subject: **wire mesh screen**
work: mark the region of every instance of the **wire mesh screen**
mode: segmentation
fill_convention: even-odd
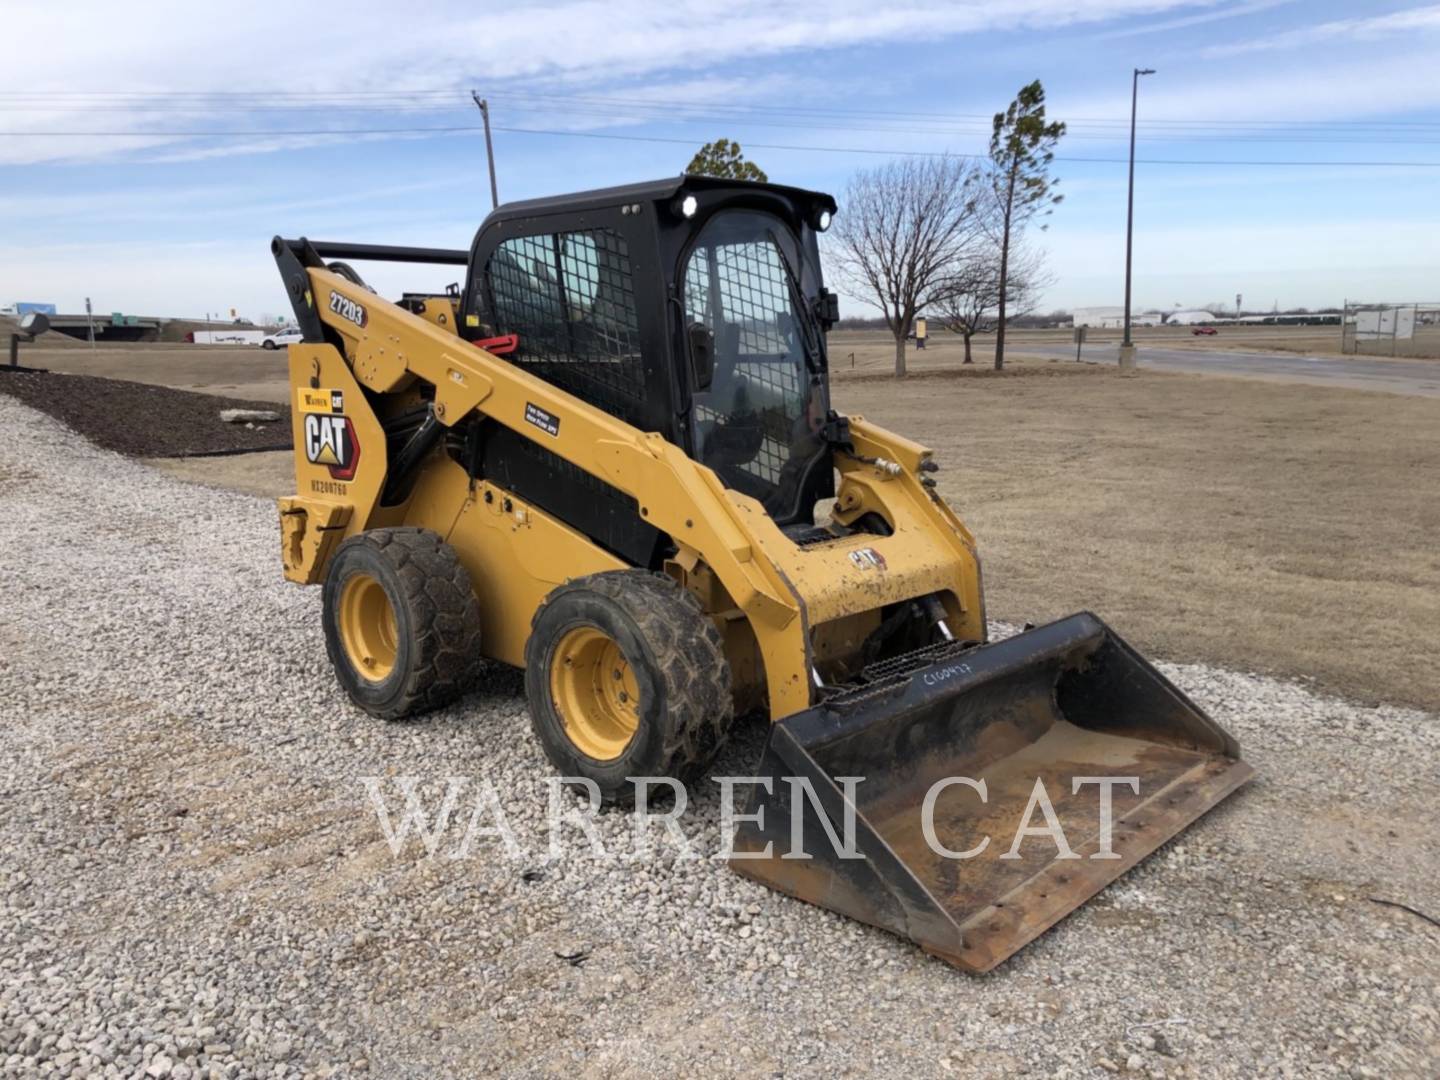
[[[714,256],[715,287],[713,293],[725,320],[738,326],[740,354],[783,355],[789,350],[781,325],[792,319],[789,289],[778,251],[772,243],[766,241],[726,245],[706,252]]]
[[[756,414],[754,420],[759,432],[758,443],[751,457],[744,461],[730,464],[769,487],[779,485],[785,464],[791,457],[787,442],[789,423],[783,416],[778,416],[773,412]],[[696,416],[701,423],[720,420],[722,413],[704,405],[696,405]]]
[[[752,458],[733,465],[766,485],[778,485],[784,466],[791,457],[790,446],[796,403],[802,400],[803,357],[795,354],[795,320],[786,273],[776,246],[767,239],[697,248],[691,257],[684,280],[688,320],[705,324],[715,336],[718,361],[732,370],[741,388],[724,412],[705,404],[697,404],[697,417],[701,422],[725,419],[732,424],[745,412],[762,434]]]
[[[518,334],[520,346],[510,358],[548,381],[618,416],[629,417],[646,398],[637,306],[628,248],[623,237],[608,228],[513,238],[499,245],[485,268],[497,332]]]

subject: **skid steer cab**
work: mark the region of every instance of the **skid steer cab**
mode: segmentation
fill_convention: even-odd
[[[738,714],[764,713],[772,728],[733,847],[735,869],[788,893],[909,937],[955,964],[980,971],[999,963],[1248,778],[1234,741],[1095,617],[1083,615],[989,644],[975,540],[936,491],[936,464],[923,446],[831,407],[826,337],[839,306],[824,284],[816,241],[838,210],[830,196],[784,186],[684,177],[501,206],[483,222],[468,251],[274,239],[272,249],[305,341],[289,348],[297,493],[279,501],[284,572],[294,582],[322,585],[325,641],[341,687],[367,713],[393,720],[456,700],[492,660],[522,668],[534,735],[558,771],[592,780],[609,802],[632,798],[631,777],[698,778],[710,765]],[[457,268],[449,288],[381,299],[354,266],[372,260]],[[1078,862],[1042,842],[974,851],[977,833],[1013,834],[1040,784]],[[844,828],[854,840],[844,851],[796,839]],[[1134,779],[1105,786],[1108,819],[1096,821],[1096,776]]]

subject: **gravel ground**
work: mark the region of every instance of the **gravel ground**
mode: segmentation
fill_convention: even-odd
[[[547,853],[543,761],[530,736],[516,674],[497,670],[485,690],[421,722],[383,725],[347,706],[328,669],[319,629],[318,592],[281,583],[272,504],[184,483],[79,441],[52,420],[0,396],[0,539],[5,606],[0,626],[0,806],[0,1074],[165,1076],[682,1075],[867,1075],[1434,1076],[1440,1058],[1439,928],[1374,896],[1440,914],[1440,842],[1435,831],[1440,733],[1432,716],[1393,708],[1359,708],[1280,681],[1190,665],[1164,670],[1239,737],[1262,777],[996,972],[969,978],[892,937],[762,889],[712,861],[680,859],[673,844],[639,860],[592,861],[578,844]],[[365,791],[365,776],[398,812],[397,780],[412,776],[434,797],[447,776],[470,777],[455,818],[469,821],[476,789],[489,780],[524,852],[513,859],[494,837],[479,837],[465,858],[456,825],[430,858],[415,840],[392,856]],[[685,830],[707,852],[718,840],[716,795],[697,794]],[[744,773],[764,740],[759,724],[740,731],[715,774]],[[608,814],[597,827],[607,847],[628,847],[630,819]]]

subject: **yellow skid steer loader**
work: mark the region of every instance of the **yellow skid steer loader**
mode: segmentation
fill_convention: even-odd
[[[1085,613],[990,644],[974,538],[935,491],[936,464],[925,447],[831,408],[826,343],[838,301],[823,285],[816,241],[837,209],[830,196],[784,186],[684,177],[504,205],[484,220],[469,252],[275,239],[271,246],[305,340],[289,347],[298,494],[279,501],[284,572],[295,583],[322,584],[325,642],[341,685],[359,707],[387,720],[441,705],[463,692],[485,658],[523,668],[534,733],[557,770],[593,780],[609,802],[633,797],[630,778],[703,776],[737,715],[764,710],[771,734],[733,839],[732,867],[772,887],[913,939],[927,950],[973,972],[991,969],[1221,800],[1251,775],[1234,740],[1096,618]],[[381,300],[350,265],[366,259],[466,267],[463,286]]]

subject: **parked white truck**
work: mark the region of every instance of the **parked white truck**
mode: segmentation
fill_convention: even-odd
[[[262,345],[268,336],[266,331],[257,329],[227,329],[221,330],[197,330],[186,335],[188,341],[195,344],[220,345]]]

